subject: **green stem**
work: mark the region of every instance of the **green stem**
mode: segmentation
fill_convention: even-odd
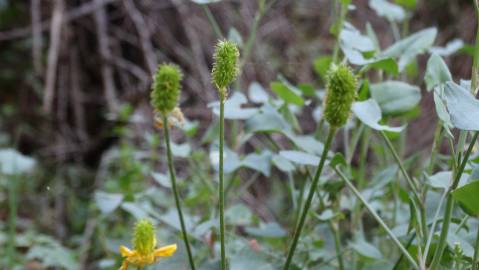
[[[340,14],[338,19],[336,23],[337,30],[336,37],[336,41],[335,46],[333,52],[333,57],[332,62],[335,63],[337,62],[339,54],[340,40],[340,34],[342,30],[344,22],[345,19],[348,11],[348,4],[344,4],[340,3],[341,7],[340,10]]]
[[[225,206],[224,181],[223,156],[224,148],[224,106],[226,91],[224,88],[220,93],[220,123],[219,130],[220,128],[219,149],[219,198],[220,220],[220,234],[221,256],[221,270],[227,270],[227,266],[225,244],[225,231],[224,210]]]
[[[479,135],[479,131],[476,131],[473,136],[473,138],[455,175],[454,180],[451,186],[447,192],[447,200],[446,205],[440,237],[431,265],[430,269],[437,269],[441,259],[446,246],[446,242],[447,238],[452,214],[454,206],[454,199],[451,194],[457,187],[466,165],[468,161],[470,155]]]
[[[8,181],[9,185],[9,229],[8,246],[7,251],[8,265],[10,269],[13,269],[16,255],[15,249],[16,243],[16,231],[17,209],[17,176],[15,179],[11,179]]]
[[[339,266],[339,270],[345,270],[344,265],[341,248],[340,234],[339,230],[333,222],[332,220],[329,220],[329,226],[333,233],[335,246],[336,255]]]
[[[392,154],[400,169],[408,184],[413,192],[417,200],[420,201],[419,198],[420,198],[418,193],[416,184],[412,179],[407,172],[401,159],[395,149],[392,143],[387,136],[384,131],[380,132]]]
[[[322,153],[321,158],[314,177],[309,191],[307,199],[303,208],[301,216],[293,237],[293,240],[289,249],[287,257],[283,270],[289,270],[290,265],[296,249],[299,238],[302,232],[309,209],[316,189],[326,160],[328,152],[333,140],[336,133],[336,127],[331,127]]]
[[[224,37],[220,28],[216,20],[211,12],[211,11],[207,5],[201,5],[207,17],[209,22],[213,28],[213,30],[218,38],[220,38],[220,39]]]
[[[479,228],[478,226],[477,232],[475,244],[474,254],[473,257],[472,266],[472,270],[476,270],[478,269],[478,265],[479,249]]]
[[[410,254],[385,223],[382,219],[369,204],[366,200],[345,175],[336,167],[334,169],[336,172],[346,184],[353,192],[358,199],[362,202],[370,213],[374,218],[386,232],[393,241],[415,269],[419,269],[417,262],[414,260]]]
[[[242,70],[242,68],[248,59],[250,55],[256,36],[259,25],[260,22],[265,13],[265,0],[260,0],[259,3],[259,8],[255,16],[254,22],[249,36],[245,46],[243,55],[244,55],[239,66],[240,66],[240,70]]]
[[[173,194],[174,194],[175,202],[180,222],[184,242],[187,251],[189,263],[192,270],[196,269],[195,268],[193,257],[190,246],[187,232],[182,211],[180,201],[179,194],[177,188],[177,184],[175,171],[174,167],[170,142],[169,127],[167,115],[163,115],[164,130],[164,134],[167,153],[167,159],[171,182]]]

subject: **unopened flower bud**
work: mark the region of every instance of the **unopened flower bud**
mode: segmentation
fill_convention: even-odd
[[[339,65],[335,65],[333,64],[328,72],[327,81],[327,93],[326,93],[324,113],[325,118],[330,125],[337,128],[343,126],[347,121],[349,117],[352,104],[356,97],[357,81],[356,77],[348,66],[343,64]]]

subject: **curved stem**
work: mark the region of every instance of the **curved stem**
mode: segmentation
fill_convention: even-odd
[[[192,270],[195,270],[195,267],[193,257],[190,246],[187,232],[182,211],[180,201],[179,194],[177,189],[175,169],[174,168],[171,148],[170,141],[169,129],[168,118],[163,114],[164,134],[167,153],[167,159],[171,182],[173,194],[174,194],[175,202],[180,222],[184,242],[187,251],[189,263]]]
[[[447,192],[447,200],[446,205],[440,237],[431,265],[430,269],[437,269],[441,259],[446,246],[446,242],[448,234],[452,213],[454,206],[454,199],[451,194],[457,187],[466,165],[468,161],[470,155],[479,135],[479,131],[476,131],[473,136],[473,138],[455,175],[454,180],[451,186]]]
[[[226,90],[222,90],[224,91],[220,91],[220,120],[219,127],[220,131],[219,146],[219,203],[220,229],[221,263],[221,270],[227,270],[227,266],[225,244],[225,231],[224,210],[225,206],[224,181],[223,157],[224,147],[224,110],[225,94]]]
[[[318,166],[310,188],[307,199],[303,208],[301,216],[295,231],[291,245],[289,249],[286,261],[283,270],[289,270],[290,265],[296,249],[299,238],[303,229],[308,212],[316,189],[326,160],[329,149],[332,143],[334,137],[336,133],[336,127],[331,127],[321,156],[320,161]]]
[[[415,261],[406,249],[397,238],[394,234],[385,223],[382,219],[369,204],[366,200],[345,175],[339,169],[335,167],[334,169],[336,172],[353,192],[358,199],[362,202],[370,213],[376,220],[402,252],[404,256],[408,259],[411,264],[415,269],[419,269],[417,262]]]

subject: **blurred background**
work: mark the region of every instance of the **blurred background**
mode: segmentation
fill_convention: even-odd
[[[173,133],[176,142],[189,140],[194,147],[205,147],[208,127],[213,117],[207,105],[218,98],[210,80],[213,46],[219,38],[231,38],[241,45],[244,64],[243,73],[234,89],[245,93],[252,82],[259,82],[265,89],[280,74],[294,84],[305,83],[320,87],[322,83],[314,68],[314,60],[319,56],[331,53],[336,39],[329,33],[335,11],[331,0],[285,0],[267,1],[264,10],[259,9],[257,0],[190,1],[186,0],[0,0],[0,147],[13,148],[23,155],[34,158],[41,169],[24,179],[18,187],[18,230],[22,232],[34,228],[37,233],[50,236],[60,243],[80,248],[78,259],[81,268],[88,268],[95,255],[88,252],[91,236],[99,219],[90,217],[95,189],[112,186],[118,181],[144,178],[144,164],[140,160],[142,155],[153,156],[151,167],[164,168],[165,164],[157,159],[161,152],[153,153],[161,142],[153,123],[153,113],[148,101],[152,75],[160,62],[177,63],[185,73],[180,105],[187,119],[189,138],[180,132]],[[444,46],[454,39],[461,39],[466,46],[446,60],[455,79],[470,77],[471,58],[467,52],[467,44],[473,43],[475,22],[472,0],[418,0],[407,25],[401,25],[400,31],[411,33],[430,26],[439,28],[435,46]],[[355,8],[348,13],[348,21],[364,33],[367,21],[371,24],[383,49],[395,41],[390,25],[384,18],[378,17],[365,0],[353,0]],[[414,121],[409,129],[408,152],[429,149],[434,129],[434,104],[428,95],[421,100],[421,113]],[[7,184],[4,180],[0,185],[0,227],[5,229],[9,218]],[[422,83],[427,56],[421,56],[408,73],[410,81],[425,90]],[[306,131],[314,131],[315,121],[305,116],[302,126]],[[27,269],[45,269],[31,261]],[[186,165],[179,162],[177,167],[181,176]],[[4,233],[0,240],[0,247],[6,242]],[[135,187],[128,187],[130,195],[135,193]],[[257,30],[251,39],[252,28]],[[202,2],[216,2],[206,5]]]

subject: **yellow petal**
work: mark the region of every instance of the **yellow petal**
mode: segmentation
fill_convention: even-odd
[[[157,249],[155,250],[154,255],[156,257],[165,257],[173,255],[173,253],[177,250],[177,246],[176,244],[172,244],[172,245],[165,246]]]
[[[123,258],[124,257],[128,257],[133,255],[134,253],[135,252],[126,247],[122,245],[122,246],[119,247],[119,251]],[[121,270],[123,270],[122,268]]]

